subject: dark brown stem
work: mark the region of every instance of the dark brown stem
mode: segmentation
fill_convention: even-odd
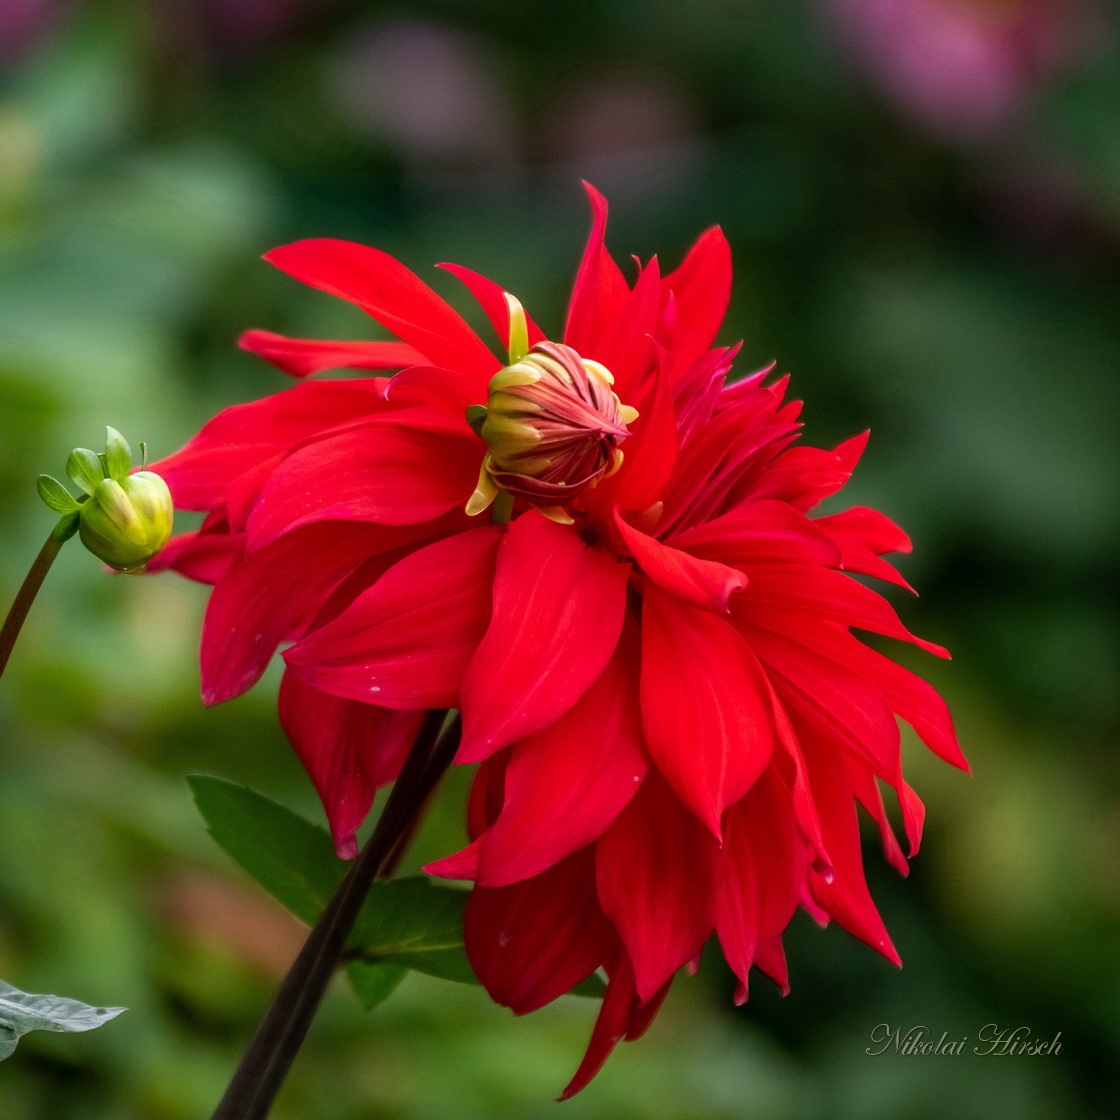
[[[0,630],[0,676],[2,676],[28,613],[45,578],[63,543],[52,534],[44,544],[21,586]]]
[[[458,741],[458,718],[441,733],[446,713],[441,711],[429,713],[393,787],[373,833],[312,930],[252,1040],[211,1120],[264,1120],[300,1048],[327,987],[345,951],[346,942],[372,884],[390,858],[399,851],[401,839],[413,833],[436,786],[453,759]]]

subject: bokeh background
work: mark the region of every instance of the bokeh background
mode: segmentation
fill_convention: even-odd
[[[794,993],[782,1001],[764,978],[741,1010],[717,954],[678,985],[647,1039],[622,1047],[589,1091],[561,1107],[551,1102],[580,1057],[596,1006],[573,997],[520,1021],[472,988],[410,975],[391,1001],[366,1016],[343,984],[333,991],[275,1112],[277,1120],[426,1120],[522,1117],[837,1120],[1073,1120],[1120,1115],[1120,775],[1117,768],[1120,307],[1120,46],[1115,8],[1090,0],[449,0],[1,0],[0,30],[0,600],[7,604],[53,519],[33,494],[38,472],[60,473],[71,446],[98,446],[107,422],[164,455],[220,407],[284,388],[286,378],[233,346],[247,326],[318,337],[370,337],[368,319],[271,271],[258,254],[298,236],[344,236],[389,249],[449,294],[454,282],[428,269],[437,259],[464,262],[517,292],[546,327],[556,327],[589,219],[577,180],[588,177],[612,199],[611,248],[674,262],[701,228],[719,221],[735,248],[736,292],[722,341],[745,339],[741,372],[776,359],[806,403],[807,440],[826,446],[870,426],[874,436],[845,503],[881,506],[913,533],[916,549],[901,565],[924,597],[898,604],[914,630],[955,650],[951,665],[902,654],[949,697],[976,774],[968,779],[910,747],[910,779],[929,803],[928,839],[906,883],[868,846],[871,883],[906,964],[900,973],[846,934],[797,918],[788,939]],[[201,709],[194,658],[205,590],[172,577],[115,578],[73,546],[55,566],[0,690],[0,976],[18,986],[131,1009],[92,1035],[31,1035],[0,1069],[0,1120],[186,1120],[209,1114],[301,931],[222,856],[194,811],[183,775],[200,769],[244,781],[320,820],[320,811],[274,720],[274,679],[219,709]],[[867,1057],[871,1030],[882,1022],[973,1039],[988,1022],[1064,1043],[1057,1057]],[[418,844],[414,864],[458,843],[461,774]]]

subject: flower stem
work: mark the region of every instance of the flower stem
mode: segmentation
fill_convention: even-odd
[[[458,717],[444,727],[446,712],[434,711],[428,715],[394,785],[374,831],[308,937],[253,1038],[211,1120],[264,1120],[289,1070],[345,949],[346,942],[372,884],[392,857],[399,858],[402,839],[411,836],[432,794],[454,757],[459,735]]]
[[[0,630],[0,677],[3,674],[16,641],[20,633],[31,606],[50,568],[64,543],[53,532],[44,544],[23,582]]]

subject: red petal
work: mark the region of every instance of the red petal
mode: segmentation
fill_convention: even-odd
[[[719,850],[713,838],[680,803],[658,773],[651,771],[638,793],[596,844],[598,891],[603,910],[615,925],[633,964],[638,997],[643,1001],[653,997],[678,968],[697,955],[714,927],[716,878]]]
[[[312,780],[323,803],[339,857],[347,860],[357,855],[356,831],[365,819],[378,787],[394,780],[424,718],[425,712],[401,712],[330,696],[298,680],[290,670],[285,672],[279,691],[278,703],[280,723]]]
[[[730,248],[720,228],[713,227],[700,236],[677,269],[664,277],[661,287],[664,293],[672,292],[676,309],[677,327],[671,347],[678,362],[682,364],[691,361],[710,348],[721,325],[729,302],[732,278]]]
[[[460,369],[486,378],[501,365],[462,318],[440,296],[397,260],[382,251],[351,242],[332,239],[311,239],[280,247],[266,254],[263,258],[304,283],[358,304],[391,332],[424,355],[427,361]]]
[[[232,565],[241,558],[243,542],[240,536],[235,536],[225,532],[191,531],[171,538],[161,551],[147,563],[146,571],[152,574],[171,569],[187,578],[205,584],[214,584],[226,576]]]
[[[831,882],[825,882],[819,875],[809,875],[813,897],[839,924],[897,965],[901,962],[867,888],[864,876],[858,824],[853,793],[838,754],[809,729],[799,724],[797,731],[808,766],[813,793],[821,818],[826,844],[835,873]]]
[[[467,953],[478,977],[496,1003],[511,1007],[516,1014],[526,1014],[560,997],[593,972],[618,943],[615,934],[599,907],[595,889],[595,864],[590,848],[575,854],[535,878],[497,888],[476,887],[469,897],[464,920],[464,936]]]
[[[605,248],[604,241],[608,209],[607,202],[595,188],[584,182],[592,206],[593,225],[573,288],[564,335],[564,342],[585,356],[593,356],[595,347],[603,331],[618,313],[630,291],[618,266]]]
[[[882,691],[886,701],[893,711],[912,726],[919,736],[939,757],[966,772],[971,772],[958,743],[951,715],[944,700],[930,684],[878,652],[871,649],[846,631],[833,625],[821,625],[801,631],[797,637],[798,643],[831,662],[846,673],[856,674]]]
[[[635,991],[633,971],[625,952],[621,952],[611,970],[610,981],[584,1057],[574,1076],[558,1099],[564,1102],[585,1088],[600,1070],[614,1048],[626,1036],[637,999]]]
[[[842,556],[836,543],[808,517],[783,502],[775,501],[748,502],[721,517],[668,538],[673,545],[696,556],[721,562],[745,572],[749,580],[752,563],[775,561],[837,566]]]
[[[653,337],[656,330],[660,305],[660,277],[657,261],[655,257],[640,274],[634,289],[627,294],[613,315],[605,322],[598,338],[591,350],[577,350],[585,356],[600,362],[610,370],[615,380],[614,389],[623,403],[637,405],[635,399],[641,392],[645,375],[651,367],[653,358]]]
[[[909,537],[886,516],[875,510],[864,507],[854,507],[840,513],[815,519],[815,523],[832,537],[841,549],[843,570],[870,575],[913,590],[892,565],[879,557],[888,552],[910,552],[912,547]]]
[[[461,533],[422,548],[396,563],[334,620],[320,627],[285,652],[286,661],[304,681],[330,694],[402,709],[457,707],[462,675],[488,624],[496,552],[504,529],[491,525]]]
[[[779,938],[793,916],[804,886],[808,863],[807,852],[792,811],[790,792],[771,770],[760,779],[745,798],[728,811],[720,867],[716,926],[726,959],[740,981],[736,1003],[746,998],[749,969],[756,963],[760,948]]]
[[[912,643],[938,656],[950,657],[943,647],[916,637],[907,630],[890,604],[877,593],[848,576],[817,565],[761,563],[751,566],[751,584],[738,605],[748,618],[756,604],[765,606],[768,619],[792,634],[814,625],[814,616],[828,618],[845,626],[858,628]]]
[[[493,619],[469,667],[462,689],[463,735],[458,762],[476,762],[504,746],[542,730],[570,708],[602,672],[619,640],[624,616],[629,565],[618,562],[608,550],[586,542],[575,527],[558,525],[532,510],[513,521],[499,551],[495,583]]]
[[[331,369],[391,369],[424,363],[427,359],[418,351],[404,343],[388,342],[337,341],[291,338],[264,330],[249,330],[237,341],[240,348],[258,355],[284,371],[298,378]]]
[[[641,693],[644,730],[651,757],[684,803],[719,839],[723,810],[744,796],[765,768],[773,750],[775,730],[766,680],[748,645],[729,622],[713,614],[686,605],[652,587],[644,594]]]
[[[625,634],[603,674],[572,707],[552,725],[514,745],[506,773],[504,807],[481,844],[479,882],[496,887],[534,875],[597,839],[635,794],[649,767],[642,743],[638,688],[638,653],[636,635]]]
[[[639,415],[632,425],[633,434],[625,441],[623,466],[616,474],[606,479],[586,497],[588,508],[607,517],[612,506],[616,504],[624,511],[645,510],[662,496],[672,476],[677,456],[676,425],[666,355],[658,349],[656,367],[640,399],[632,403],[639,409]]]
[[[484,447],[464,426],[464,434],[406,426],[405,420],[418,423],[421,412],[426,423],[435,423],[436,413],[414,408],[306,445],[288,455],[261,491],[247,525],[248,547],[254,550],[303,525],[324,520],[360,520],[392,525],[406,525],[429,521],[465,503],[475,485]]]
[[[898,727],[881,688],[848,665],[839,664],[809,648],[788,634],[780,634],[756,625],[748,628],[748,641],[764,665],[786,708],[808,721],[836,747],[842,746],[866,763],[877,775],[895,785],[901,778],[901,741]],[[784,621],[778,611],[767,623]],[[757,622],[761,616],[756,608],[752,615]]]
[[[465,424],[465,412],[468,405],[485,403],[487,396],[485,386],[480,390],[477,379],[461,372],[428,365],[420,365],[403,370],[390,380],[386,389],[386,398],[390,403],[399,407],[429,406],[453,417],[460,425]]]
[[[292,534],[234,564],[227,575],[215,586],[207,607],[203,627],[201,650],[202,693],[205,704],[213,704],[239,695],[257,681],[280,642],[310,623],[333,589],[370,556],[403,543],[404,533],[361,524],[322,523]]]
[[[873,773],[856,761],[846,757],[844,762],[847,775],[858,801],[877,823],[886,859],[903,877],[909,875],[909,867],[890,822],[880,788]]]
[[[615,523],[632,555],[646,576],[661,589],[689,604],[705,609],[727,613],[731,594],[747,586],[747,579],[743,574],[723,564],[696,558],[685,552],[662,543],[626,523],[615,509]]]
[[[441,263],[436,266],[450,272],[460,280],[471,292],[492,324],[503,348],[508,345],[510,324],[509,307],[505,299],[506,290],[493,281],[466,267],[451,263]],[[546,336],[526,312],[529,346],[545,340]]]
[[[164,477],[179,509],[208,510],[222,503],[227,485],[257,464],[293,447],[296,443],[339,424],[363,418],[388,408],[382,396],[383,378],[346,381],[307,382],[255,402],[225,408],[179,451],[148,468]]]

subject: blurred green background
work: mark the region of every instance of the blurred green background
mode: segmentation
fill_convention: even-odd
[[[788,939],[793,993],[783,1001],[762,977],[742,1010],[716,953],[695,978],[682,978],[646,1040],[622,1047],[590,1089],[563,1107],[550,1103],[578,1062],[596,1006],[572,997],[519,1021],[476,989],[410,975],[390,1002],[366,1016],[342,984],[331,995],[275,1112],[277,1120],[551,1117],[799,1120],[825,1118],[1076,1120],[1120,1115],[1120,776],[1117,768],[1120,305],[1120,49],[1114,8],[1033,0],[573,0],[407,0],[391,5],[353,0],[2,0],[0,19],[0,597],[7,604],[52,521],[33,493],[38,472],[60,473],[71,446],[98,446],[107,422],[165,455],[218,408],[286,387],[286,378],[233,346],[250,325],[309,336],[363,337],[368,319],[271,271],[258,254],[298,236],[345,236],[390,250],[451,294],[432,262],[462,261],[516,291],[546,328],[556,329],[588,223],[578,178],[589,178],[612,199],[611,248],[674,262],[701,228],[719,221],[734,245],[737,290],[722,341],[745,340],[740,372],[776,359],[806,402],[807,440],[824,446],[870,426],[874,437],[844,503],[880,506],[912,532],[916,553],[901,564],[924,598],[899,604],[912,628],[954,649],[951,665],[902,654],[948,696],[976,774],[970,780],[910,748],[910,778],[930,808],[926,844],[905,884],[868,844],[869,879],[906,965],[900,973],[841,931],[796,918]],[[186,1120],[208,1115],[301,932],[222,855],[194,811],[183,775],[201,769],[248,783],[320,820],[322,815],[276,724],[271,677],[244,698],[206,712],[198,702],[195,651],[205,590],[174,577],[110,578],[74,546],[52,571],[0,691],[0,976],[18,986],[131,1009],[93,1035],[30,1035],[0,1070],[0,1120]],[[867,1057],[871,1030],[882,1022],[973,1039],[988,1022],[1064,1042],[1057,1057]],[[412,862],[456,845],[465,775],[456,775]]]

